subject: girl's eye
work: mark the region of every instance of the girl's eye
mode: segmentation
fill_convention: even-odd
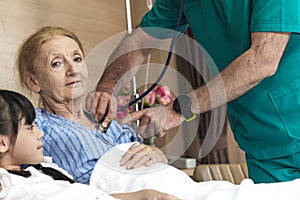
[[[31,125],[29,125],[28,128],[29,130],[33,130],[34,126],[33,124]]]

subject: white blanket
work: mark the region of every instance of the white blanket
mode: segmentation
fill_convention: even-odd
[[[60,181],[54,180],[50,177],[41,173],[33,167],[26,168],[26,170],[31,172],[32,176],[28,178],[8,173],[4,168],[0,168],[0,183],[2,187],[2,190],[0,190],[0,199],[9,200],[73,200],[93,200],[97,199],[102,200],[114,200],[116,199],[106,193],[95,188],[87,185],[77,183],[71,184],[66,181]]]
[[[185,173],[171,166],[163,164],[156,164],[149,167],[141,167],[136,169],[128,170],[118,164],[122,156],[133,143],[129,143],[127,144],[122,144],[115,147],[102,156],[95,167],[91,177],[90,184],[108,193],[132,192],[143,189],[154,189],[174,195],[181,199],[196,200],[244,200],[265,199],[280,200],[284,199],[295,200],[300,200],[300,179],[288,182],[265,184],[255,184],[249,179],[244,180],[239,186],[225,181],[212,181],[199,183],[195,182]]]

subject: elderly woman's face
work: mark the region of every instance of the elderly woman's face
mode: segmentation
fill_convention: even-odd
[[[87,72],[87,68],[83,60],[83,54],[78,45],[74,40],[68,37],[60,36],[57,36],[43,44],[41,48],[38,56],[35,61],[36,79],[39,85],[41,91],[45,94],[51,97],[57,101],[62,102],[69,101],[81,97],[85,94],[86,88]]]

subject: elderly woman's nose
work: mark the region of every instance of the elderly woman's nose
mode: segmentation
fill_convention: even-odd
[[[74,60],[68,60],[67,63],[67,71],[72,73],[76,73],[80,72],[82,63],[78,63],[73,61]]]

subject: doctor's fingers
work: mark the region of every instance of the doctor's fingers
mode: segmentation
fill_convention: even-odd
[[[98,121],[99,123],[108,112],[108,110],[110,102],[110,98],[111,98],[109,94],[95,91],[92,91],[87,95],[86,100],[85,106],[87,111],[91,113],[96,115],[95,119]]]
[[[132,112],[126,117],[119,119],[118,120],[119,124],[128,124],[130,122],[139,120],[143,118],[146,113],[147,111],[148,113],[147,109],[143,109],[143,110]]]
[[[162,117],[158,115],[160,115],[160,109],[154,108],[147,108],[149,109],[145,109],[138,111],[130,113],[130,116],[119,121],[122,125],[123,124],[133,121],[139,120],[139,125],[137,131],[143,138],[148,138],[152,137],[161,132],[161,125],[160,124],[165,121],[165,119],[161,120]]]
[[[144,138],[149,138],[154,136],[161,137],[165,135],[166,131],[167,130],[163,129],[165,123],[165,119],[163,118],[145,118],[145,121],[141,121],[141,122],[138,128],[138,133]]]
[[[102,121],[106,118],[115,119],[116,114],[117,110],[117,98],[107,93],[101,93],[97,100],[99,102],[96,102],[96,117],[97,121],[101,122]]]
[[[144,118],[148,116],[146,115],[149,115],[149,111],[150,113],[149,109],[144,109],[142,110],[130,113],[130,120],[133,121],[139,120]]]

